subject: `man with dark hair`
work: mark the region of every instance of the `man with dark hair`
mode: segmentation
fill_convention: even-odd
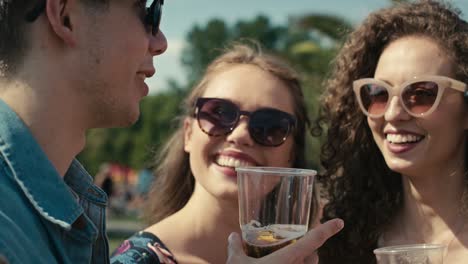
[[[105,208],[107,201],[105,193],[94,185],[90,176],[74,158],[85,147],[85,134],[88,129],[102,127],[119,127],[131,125],[138,119],[140,100],[149,92],[144,80],[154,74],[153,57],[161,54],[168,48],[165,36],[159,29],[159,22],[163,0],[155,0],[147,10],[146,1],[136,0],[103,1],[79,0],[0,0],[0,224],[0,259],[13,263],[109,263],[108,244],[105,231]]]

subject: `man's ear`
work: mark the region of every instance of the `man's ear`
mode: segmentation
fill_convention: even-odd
[[[192,129],[192,125],[193,119],[189,118],[185,118],[184,121],[183,125],[184,141],[184,151],[188,153],[190,153],[191,147],[191,143]]]
[[[56,35],[60,39],[67,45],[72,46],[76,46],[76,33],[73,29],[78,15],[78,0],[46,0],[46,10],[47,18],[51,26],[52,30]]]

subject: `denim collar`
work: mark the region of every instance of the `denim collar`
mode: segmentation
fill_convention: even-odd
[[[94,203],[99,204],[103,206],[107,206],[107,196],[105,192],[101,189],[94,185],[93,179],[81,164],[78,160],[74,159],[70,167],[64,176],[64,180],[69,187],[78,195],[80,199],[85,199]]]
[[[4,101],[0,100],[0,155],[2,155],[7,167],[6,170],[10,172],[3,176],[13,178],[19,186],[38,213],[47,220],[56,224],[70,231],[73,222],[83,213],[83,209],[70,191],[68,186],[64,181],[36,141],[28,128],[19,117]],[[76,160],[67,173],[76,174],[74,171]]]

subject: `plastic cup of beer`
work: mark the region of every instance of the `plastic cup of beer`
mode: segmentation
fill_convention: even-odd
[[[379,248],[373,251],[376,256],[378,264],[443,264],[444,253],[446,249],[446,245],[434,244],[413,244],[409,245],[404,245],[385,247]]]
[[[239,215],[243,246],[245,253],[249,256],[257,258],[267,255],[289,244],[293,243],[307,232],[311,208],[314,178],[316,174],[315,170],[291,168],[265,167],[245,167],[236,169],[239,194]]]

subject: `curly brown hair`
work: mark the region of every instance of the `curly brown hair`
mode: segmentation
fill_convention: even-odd
[[[292,166],[298,168],[304,168],[306,164],[305,155],[305,139],[310,123],[298,73],[280,58],[262,51],[259,45],[250,45],[235,43],[209,65],[203,77],[183,102],[183,113],[178,119],[179,123],[177,129],[164,146],[155,159],[155,170],[156,180],[151,187],[145,212],[146,221],[151,224],[156,223],[181,209],[188,201],[194,191],[195,181],[189,165],[189,156],[184,150],[184,136],[183,123],[185,118],[193,115],[195,100],[205,92],[206,88],[214,76],[234,66],[245,64],[255,66],[271,74],[281,80],[288,89],[293,98],[294,114],[298,121],[293,135],[294,139],[294,160]],[[318,200],[314,199],[311,215],[311,221],[314,218]]]
[[[360,109],[352,89],[352,82],[360,78],[373,77],[378,60],[382,52],[392,41],[407,36],[423,36],[435,40],[454,62],[456,79],[468,83],[468,24],[460,18],[460,12],[446,3],[430,0],[422,0],[416,2],[400,4],[371,13],[359,27],[349,34],[347,39],[334,62],[334,67],[330,77],[326,82],[319,117],[313,130],[319,134],[327,126],[327,139],[322,147],[321,161],[325,171],[319,178],[324,187],[328,202],[323,211],[323,221],[337,217],[343,218],[347,226],[339,234],[328,240],[319,251],[321,263],[376,263],[373,251],[377,246],[378,239],[393,219],[403,203],[402,197],[403,191],[401,175],[390,170],[386,164],[382,155],[374,141],[365,116]]]

